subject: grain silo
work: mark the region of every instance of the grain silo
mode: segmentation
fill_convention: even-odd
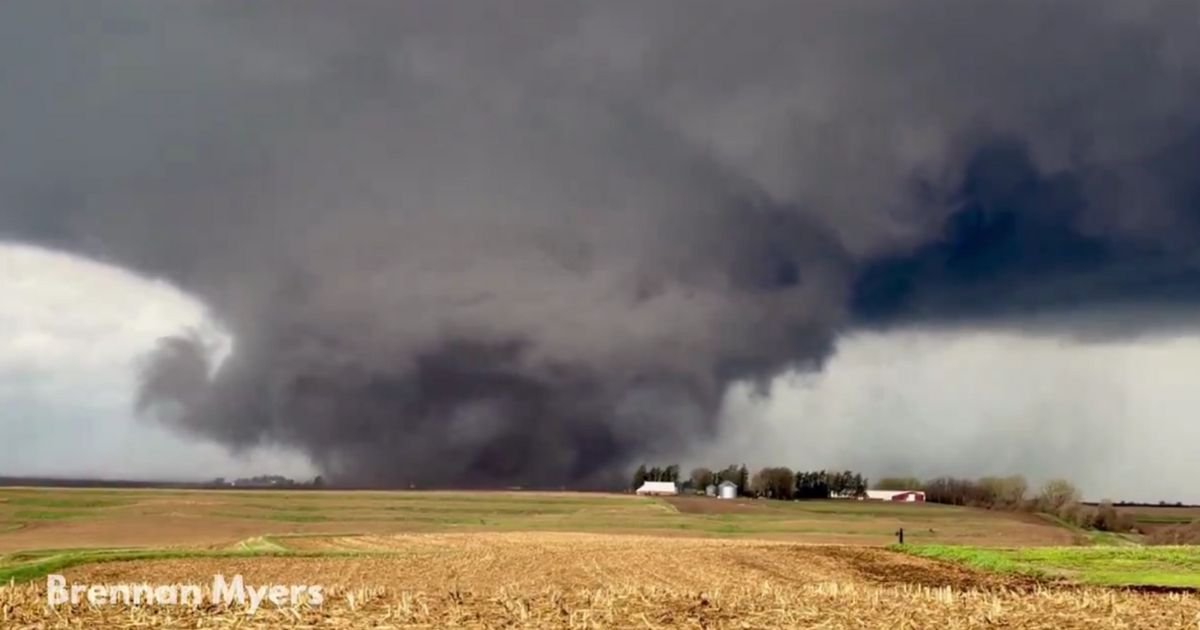
[[[719,488],[719,499],[736,499],[738,492],[738,486],[732,482],[727,480],[720,483]]]

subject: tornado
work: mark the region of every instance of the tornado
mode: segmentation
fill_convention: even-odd
[[[1106,1],[1038,3],[556,2],[262,2],[239,4],[11,0],[0,11],[0,239],[67,251],[168,282],[201,301],[231,342],[223,353],[201,332],[183,331],[146,350],[136,411],[154,423],[237,450],[271,444],[297,449],[337,483],[390,487],[585,487],[611,484],[631,461],[702,445],[722,430],[721,401],[731,384],[761,384],[788,370],[820,370],[845,331],[896,326],[1009,326],[1061,334],[1134,335],[1156,326],[1191,328],[1200,283],[1200,21],[1195,3]],[[1116,309],[1130,315],[1095,327],[1096,316]]]

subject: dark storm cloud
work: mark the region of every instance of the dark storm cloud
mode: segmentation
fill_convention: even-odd
[[[1056,306],[1038,292],[1072,295],[1075,305],[1114,292],[1145,300],[1109,276],[1145,269],[1190,278],[1185,253],[1194,242],[1192,171],[1172,161],[1178,139],[1200,129],[1200,47],[1194,3],[493,3],[478,6],[409,2],[191,4],[6,2],[0,16],[0,236],[71,250],[168,280],[204,301],[235,339],[230,357],[219,365],[188,337],[168,341],[149,359],[141,403],[174,427],[236,447],[268,442],[298,447],[333,476],[364,483],[596,483],[628,459],[712,435],[719,401],[728,383],[822,364],[838,331],[854,322],[935,319],[960,311],[958,295],[986,286],[982,311]]]
[[[1159,315],[1145,314],[1147,325],[1160,326],[1173,311],[1200,303],[1200,176],[1200,134],[1195,134],[1150,157],[1145,166],[1156,179],[1154,189],[1172,211],[1169,229],[1151,236],[1141,232],[1101,229],[1089,223],[1105,212],[1103,199],[1088,194],[1091,188],[1133,201],[1108,185],[1120,177],[1086,168],[1041,173],[1019,141],[997,141],[981,148],[967,163],[960,188],[951,199],[955,209],[944,221],[939,234],[907,252],[869,260],[856,278],[852,299],[852,311],[862,323],[940,322],[1013,319],[1028,323],[1030,315],[1085,309],[1119,311],[1132,308],[1160,311]],[[1121,318],[1129,326],[1136,330],[1136,322]]]

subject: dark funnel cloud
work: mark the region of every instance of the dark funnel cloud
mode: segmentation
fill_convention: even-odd
[[[675,451],[715,434],[718,408],[728,385],[821,366],[847,327],[982,318],[1120,303],[1146,312],[1193,302],[1197,224],[1200,49],[1195,2],[604,2],[318,2],[192,3],[12,0],[0,10],[0,236],[61,249],[167,280],[203,301],[233,340],[227,357],[193,333],[166,340],[145,361],[140,409],[180,431],[239,449],[266,443],[294,446],[339,482],[386,485],[604,485],[634,458]]]

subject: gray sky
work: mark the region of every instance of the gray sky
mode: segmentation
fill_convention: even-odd
[[[303,456],[275,449],[256,449],[237,455],[214,443],[186,439],[153,422],[135,418],[136,365],[158,338],[189,327],[212,328],[200,304],[166,284],[148,281],[120,269],[33,247],[0,243],[0,293],[7,297],[0,305],[0,439],[0,475],[69,476],[132,479],[207,480],[217,476],[231,477],[275,473],[304,478],[315,474]]]
[[[199,457],[288,449],[335,481],[364,484],[610,486],[648,454],[703,452],[731,432],[830,456],[854,447],[858,467],[975,474],[963,466],[1020,465],[1038,477],[1064,467],[1095,493],[1128,492],[1121,471],[1137,471],[1150,494],[1173,492],[1178,466],[1139,431],[1150,420],[1175,437],[1195,435],[1159,368],[1158,348],[1200,328],[1200,3],[1114,0],[835,2],[437,2],[261,0],[253,3],[8,0],[0,12],[0,238],[101,262],[207,311],[152,306],[143,289],[99,293],[66,263],[4,273],[24,313],[0,332],[10,414],[7,464],[157,470],[166,446],[134,455],[130,432],[145,430]],[[766,410],[722,411],[728,388],[805,372],[816,389],[782,389]],[[60,423],[111,453],[99,462],[68,449]],[[189,329],[207,316],[231,341],[220,353]],[[896,426],[925,426],[929,441],[894,449]],[[1187,365],[1190,354],[1171,345],[1169,364]],[[75,292],[85,303],[64,309],[59,291]],[[795,442],[804,430],[827,432],[821,441]],[[880,419],[882,399],[903,424]],[[101,415],[123,429],[98,432]]]
[[[1200,360],[1200,336],[1085,342],[1007,331],[957,331],[901,330],[888,333],[855,333],[839,340],[837,352],[823,371],[794,373],[775,379],[768,398],[739,387],[730,392],[724,408],[726,431],[710,446],[683,458],[696,463],[746,462],[752,465],[778,464],[801,468],[856,468],[876,477],[888,474],[928,476],[1025,473],[1032,481],[1061,475],[1076,481],[1091,498],[1200,501],[1191,481],[1200,426],[1193,420],[1200,398],[1192,373]],[[219,339],[201,305],[167,285],[151,282],[115,268],[32,247],[0,245],[0,292],[13,297],[0,306],[0,447],[0,475],[105,476],[117,478],[188,479],[275,473],[304,477],[316,474],[303,455],[283,448],[255,449],[235,456],[214,443],[185,438],[132,414],[136,363],[160,337],[188,327],[206,328]]]
[[[1200,398],[1193,371],[1200,360],[1200,335],[1129,340],[1079,341],[1008,331],[957,331],[901,330],[888,333],[855,333],[839,340],[837,352],[821,373],[793,373],[776,379],[767,398],[738,387],[726,400],[727,431],[704,456],[689,460],[713,465],[744,461],[753,465],[785,465],[799,469],[851,469],[864,471],[868,476],[913,475],[918,478],[1023,474],[1034,484],[1060,476],[1074,481],[1089,499],[1200,502],[1200,493],[1193,485],[1200,426],[1195,420]]]

